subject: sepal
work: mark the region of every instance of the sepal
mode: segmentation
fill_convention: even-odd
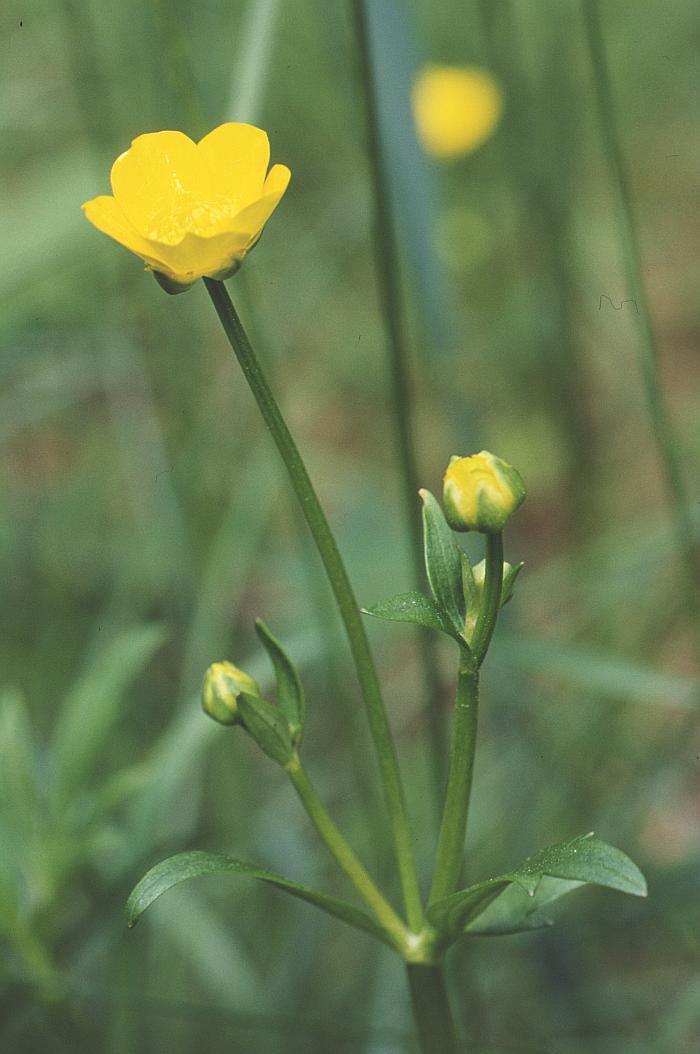
[[[162,272],[156,270],[152,270],[152,274],[162,289],[167,293],[171,295],[175,295],[188,291],[194,284],[194,282],[183,283],[179,282]]]
[[[238,708],[242,724],[260,748],[269,757],[283,767],[291,761],[294,753],[289,725],[285,716],[279,709],[263,699],[243,692],[238,698]]]

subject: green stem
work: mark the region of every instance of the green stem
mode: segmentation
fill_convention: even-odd
[[[478,715],[478,673],[472,667],[461,663],[459,672],[454,723],[450,755],[448,781],[437,852],[434,877],[430,895],[430,904],[456,891],[458,887],[463,857],[467,818],[473,771]]]
[[[449,1003],[442,966],[438,965],[429,966],[407,964],[407,973],[414,1016],[419,1036],[422,1054],[459,1054],[464,1051],[464,1046],[459,1043]]]
[[[405,514],[410,534],[410,546],[415,588],[422,589],[424,585],[423,546],[419,503],[416,499],[420,483],[414,442],[415,418],[409,352],[401,303],[400,274],[398,243],[394,223],[389,179],[383,156],[377,86],[371,51],[370,29],[365,0],[352,0],[360,61],[374,210],[373,242],[375,251],[375,269],[388,347],[391,376],[391,393]],[[446,750],[445,724],[440,703],[442,694],[434,635],[429,630],[420,632],[419,638],[425,688],[428,699],[428,716],[434,774],[438,787],[442,780]]]
[[[484,593],[471,644],[472,657],[468,660],[461,658],[458,676],[456,704],[451,746],[447,789],[438,845],[434,877],[430,897],[430,904],[456,891],[460,879],[473,774],[478,718],[478,697],[479,670],[490,644],[499,611],[503,574],[503,556],[502,533],[487,535]]]
[[[642,276],[641,256],[634,220],[630,181],[620,145],[620,133],[617,123],[608,63],[606,56],[597,0],[584,0],[583,10],[605,152],[609,169],[617,190],[616,199],[619,229],[630,296],[634,296],[641,339],[639,346],[641,370],[652,430],[672,507],[676,543],[683,567],[682,589],[687,598],[690,612],[697,616],[699,606],[697,587],[698,566],[690,504],[681,472],[680,458],[660,383],[656,341]]]
[[[486,553],[486,565],[483,597],[473,636],[471,642],[471,647],[477,667],[480,667],[488,650],[498,617],[503,579],[503,546],[502,533],[487,534]]]
[[[306,811],[320,836],[335,859],[379,921],[394,938],[400,949],[405,947],[409,935],[405,925],[373,881],[360,860],[338,829],[319,798],[297,755],[286,768],[292,783]]]
[[[301,457],[225,287],[221,282],[206,278],[204,282],[218,314],[226,334],[269,430],[281,455],[327,574],[345,628],[360,684],[380,770],[385,799],[391,825],[393,843],[409,925],[416,931],[422,926],[423,914],[412,839],[398,761],[377,675],[363,623],[350,581],[330,528]]]

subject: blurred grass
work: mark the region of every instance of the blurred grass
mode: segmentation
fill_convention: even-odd
[[[0,618],[3,677],[0,920],[3,937],[0,1045],[14,1051],[303,1050],[413,1050],[401,965],[365,941],[269,892],[215,882],[175,893],[132,935],[123,931],[122,902],[143,869],[167,852],[192,847],[227,849],[333,891],[337,882],[279,776],[242,741],[209,725],[196,708],[197,683],[208,661],[226,656],[269,678],[251,628],[256,614],[269,620],[301,662],[310,700],[309,765],[348,835],[377,869],[387,862],[361,810],[374,777],[351,672],[274,456],[200,289],[170,300],[131,257],[89,229],[79,203],[106,190],[109,163],[140,131],[179,126],[195,136],[231,116],[254,119],[270,132],[274,160],[288,161],[295,176],[288,195],[235,285],[336,529],[363,603],[411,585],[389,411],[388,376],[370,240],[370,199],[349,8],[306,0],[148,4],[8,0],[0,17],[1,229],[7,250],[0,258],[0,542],[6,600]],[[538,846],[592,829],[640,859],[651,880],[649,903],[626,903],[600,892],[572,900],[551,932],[466,946],[451,959],[453,997],[482,1049],[663,1054],[696,1050],[700,1031],[697,987],[700,821],[698,701],[691,616],[677,584],[670,521],[638,374],[636,320],[617,305],[627,293],[579,3],[431,3],[372,6],[377,27],[395,49],[381,71],[386,115],[396,131],[390,169],[402,250],[402,281],[417,384],[418,453],[424,485],[436,490],[447,455],[489,446],[521,467],[531,494],[508,535],[509,554],[528,562],[485,673],[484,713],[467,868],[474,880],[503,870]],[[689,486],[698,466],[697,265],[693,237],[698,105],[694,84],[695,4],[607,0],[599,5],[633,191],[661,375]],[[500,132],[475,155],[440,168],[416,153],[406,121],[406,84],[423,60],[485,65],[503,80],[507,111]],[[426,872],[432,850],[429,774],[415,644],[399,628],[373,628]],[[105,704],[86,686],[108,660],[124,675]],[[74,759],[59,813],[51,804],[60,765]],[[134,657],[131,671],[109,651],[121,641]],[[442,674],[452,678],[452,654],[441,649]],[[698,533],[697,483],[690,508]]]

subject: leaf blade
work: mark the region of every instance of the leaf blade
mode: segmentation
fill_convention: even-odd
[[[645,878],[634,862],[620,850],[589,834],[547,847],[531,856],[516,870],[467,888],[438,901],[428,909],[428,917],[431,923],[454,939],[465,927],[470,932],[514,933],[548,923],[535,914],[546,903],[584,884],[597,885],[637,896],[646,896],[647,888]],[[471,928],[478,918],[490,909],[494,920],[492,926]],[[540,894],[544,879],[549,880]]]
[[[417,591],[409,591],[377,602],[365,608],[361,609],[364,614],[387,621],[421,625],[454,636],[454,631],[444,618],[433,599]]]
[[[429,491],[421,489],[420,493],[423,503],[424,551],[426,570],[431,589],[437,606],[456,632],[461,635],[464,630],[465,602],[462,578],[462,566],[461,551],[447,522],[439,503]]]
[[[166,892],[182,882],[195,878],[217,874],[235,874],[260,880],[314,905],[329,914],[393,947],[392,942],[383,928],[361,910],[346,902],[295,882],[282,876],[224,854],[195,850],[177,854],[157,864],[149,870],[134,888],[127,901],[127,922],[130,928],[136,924],[143,913],[151,904]]]

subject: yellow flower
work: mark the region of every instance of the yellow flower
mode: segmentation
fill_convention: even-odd
[[[438,158],[455,158],[474,151],[492,135],[500,119],[503,108],[503,97],[499,84],[487,70],[470,67],[429,66],[422,71],[415,82],[413,92],[413,106],[419,139],[427,152]]]
[[[220,279],[232,274],[261,235],[264,226],[287,188],[291,174],[286,166],[278,164],[268,170],[270,148],[266,132],[245,123],[226,123],[216,128],[197,143],[179,131],[163,131],[140,135],[113,164],[110,178],[114,196],[99,196],[81,206],[90,223],[139,256],[171,293],[181,291],[203,276]]]
[[[510,464],[486,451],[467,457],[453,457],[445,473],[443,495],[446,518],[454,530],[462,531],[477,531],[483,533],[496,533],[502,531],[508,519],[524,500],[526,495],[524,484],[520,475]]]

